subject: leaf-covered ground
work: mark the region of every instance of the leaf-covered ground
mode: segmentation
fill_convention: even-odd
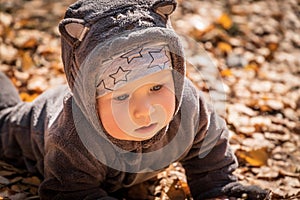
[[[231,133],[231,143],[240,162],[240,166],[235,173],[244,184],[255,184],[273,191],[272,199],[300,199],[300,46],[300,3],[296,0],[233,0],[211,1],[181,0],[177,10],[172,17],[174,27],[183,37],[188,62],[187,69],[187,74],[199,88],[204,91],[207,97],[226,120]],[[0,70],[7,74],[19,90],[21,98],[25,101],[31,101],[46,89],[65,83],[63,68],[60,57],[60,43],[57,23],[61,20],[66,7],[74,1],[68,0],[63,1],[53,0],[2,0],[0,4]],[[0,162],[0,199],[38,199],[37,189],[40,182],[39,178],[24,171]],[[172,166],[169,171],[160,174],[158,186],[154,188],[157,198],[166,199],[175,195],[187,196],[188,190],[185,185],[180,166]],[[183,193],[171,187],[175,176],[180,178]]]

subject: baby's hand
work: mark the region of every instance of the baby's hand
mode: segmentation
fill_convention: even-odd
[[[237,198],[239,199],[252,200],[265,200],[270,199],[270,191],[266,190],[263,189],[257,186],[245,186],[239,183],[230,183],[223,188],[223,194],[231,198],[228,198],[226,199],[233,200]]]

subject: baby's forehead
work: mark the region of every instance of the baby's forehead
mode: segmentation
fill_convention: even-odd
[[[170,69],[166,69],[164,70],[163,70],[141,77],[131,82],[129,82],[122,87],[124,87],[132,85],[139,86],[145,85],[148,84],[160,84],[165,83],[171,81],[173,82],[172,70]]]
[[[171,69],[167,69],[145,76],[146,77],[141,77],[138,79],[128,83],[119,88],[114,91],[110,92],[115,96],[117,96],[124,93],[131,93],[136,90],[140,88],[145,87],[147,88],[152,87],[156,85],[163,85],[168,88],[172,89],[173,81],[172,71]]]
[[[108,60],[105,61],[100,67],[105,68],[104,72],[100,75],[99,80],[97,87],[97,95],[98,97],[115,90],[133,81],[157,72],[172,68],[171,56],[167,45],[149,45],[147,46],[139,47],[114,56]]]

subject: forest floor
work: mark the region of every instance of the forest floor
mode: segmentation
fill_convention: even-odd
[[[187,76],[205,93],[208,100],[228,123],[231,138],[230,142],[239,161],[239,167],[235,173],[241,182],[248,185],[255,184],[272,191],[272,199],[300,199],[300,55],[300,3],[296,0],[226,0],[222,1],[214,0],[210,1],[198,0],[180,0],[177,10],[172,17],[173,27],[181,35],[186,52],[187,62]],[[66,83],[60,56],[60,41],[57,26],[62,17],[67,6],[74,1],[70,0],[61,1],[55,0],[1,0],[0,5],[0,70],[7,74],[19,90],[21,98],[25,101],[31,101],[44,91],[50,88]],[[38,177],[0,161],[0,199],[38,199],[37,190],[41,180]],[[160,199],[166,199],[171,198],[170,188],[160,184]],[[172,167],[164,173],[160,174],[159,180],[169,179],[179,167]]]

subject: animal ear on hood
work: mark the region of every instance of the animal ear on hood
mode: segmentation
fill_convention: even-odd
[[[74,44],[74,42],[78,41],[82,41],[87,32],[88,32],[89,28],[86,26],[84,25],[86,24],[84,20],[80,19],[71,18],[67,18],[63,20],[62,20],[59,25],[59,30],[62,35],[62,37],[66,39],[66,40],[70,45]]]
[[[153,5],[153,10],[158,14],[162,16],[162,17],[167,19],[169,15],[173,13],[176,8],[176,1],[163,1],[159,2]]]

